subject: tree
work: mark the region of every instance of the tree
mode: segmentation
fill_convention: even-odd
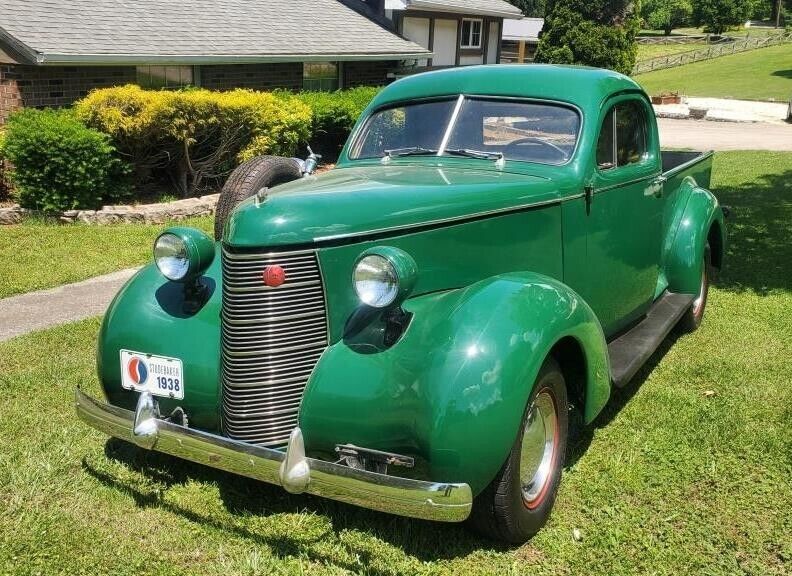
[[[635,38],[639,30],[639,19],[634,2],[630,0],[548,0],[547,16],[535,60],[539,62],[562,64],[580,64],[616,70],[628,75],[634,67],[637,51]]]
[[[730,27],[743,24],[751,14],[754,4],[752,0],[693,0],[693,21],[696,26],[705,26],[710,33],[720,36]]]
[[[525,16],[532,17],[544,17],[546,8],[547,0],[507,0],[513,5],[519,8]]]
[[[641,15],[644,20],[646,27],[653,30],[663,30],[666,35],[670,35],[673,29],[686,25],[689,21],[692,13],[693,8],[690,0],[644,0],[641,7]]]

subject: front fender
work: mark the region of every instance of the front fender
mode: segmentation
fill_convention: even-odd
[[[585,352],[587,377],[585,419],[590,422],[607,401],[611,387],[606,345],[600,324],[587,304],[573,290],[556,280],[535,273],[514,273],[490,278],[462,290],[424,296],[408,301],[404,308],[414,316],[403,338],[391,349],[366,352],[344,340],[332,346],[320,360],[304,396],[299,420],[309,449],[330,452],[336,444],[351,443],[370,448],[415,454],[427,463],[431,480],[451,479],[468,483],[477,494],[489,483],[504,462],[514,442],[535,379],[552,346],[564,337],[573,337]]]
[[[716,246],[711,246],[711,250],[717,250],[719,254],[713,254],[713,260],[721,262],[726,241],[723,211],[714,195],[706,189],[697,186],[691,178],[682,183],[680,203],[681,208],[675,216],[674,223],[666,240],[665,273],[669,290],[676,293],[697,294],[700,288],[704,248],[707,244],[710,231],[715,224],[717,237]]]

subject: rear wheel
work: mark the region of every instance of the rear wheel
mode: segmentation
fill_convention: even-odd
[[[215,240],[222,240],[223,231],[227,222],[235,208],[244,200],[257,194],[261,189],[273,187],[300,178],[302,174],[300,167],[293,159],[273,156],[262,156],[251,159],[239,166],[231,175],[224,186],[219,198],[215,218]]]
[[[700,284],[699,291],[690,307],[681,318],[678,325],[679,330],[683,332],[692,332],[696,330],[702,322],[707,302],[711,273],[711,265],[710,248],[707,243],[704,250],[701,279]]]
[[[482,534],[491,538],[518,544],[523,543],[539,531],[549,518],[559,485],[566,452],[568,428],[568,408],[565,382],[557,362],[552,358],[548,358],[541,369],[528,402],[518,436],[505,463],[489,486],[475,499],[470,521],[474,528]]]

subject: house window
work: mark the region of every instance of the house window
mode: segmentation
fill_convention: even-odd
[[[463,19],[462,24],[461,42],[460,46],[464,49],[479,49],[482,47],[483,25],[483,21],[479,19]]]
[[[195,72],[193,66],[137,66],[137,84],[143,88],[150,89],[178,89],[198,84],[195,81]]]
[[[337,91],[340,87],[340,67],[338,63],[330,62],[304,62],[303,81],[303,89],[307,91]]]

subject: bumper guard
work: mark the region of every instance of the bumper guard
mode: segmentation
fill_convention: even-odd
[[[155,403],[150,393],[141,394],[136,411],[132,412],[95,400],[78,389],[76,393],[76,408],[79,418],[94,428],[114,437],[136,444],[145,449],[154,450],[208,466],[280,486],[292,493],[307,493],[387,513],[436,521],[459,522],[467,518],[472,506],[472,494],[469,485],[461,483],[436,483],[402,478],[355,469],[342,465],[306,457],[300,428],[293,430],[286,452],[235,441],[228,438],[184,427],[155,417]]]

